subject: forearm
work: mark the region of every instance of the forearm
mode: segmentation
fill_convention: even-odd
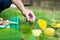
[[[21,9],[21,11],[25,17],[26,17],[28,22],[34,22],[35,18],[35,17],[32,11],[30,10],[25,9],[25,8],[21,0],[11,0],[13,4],[14,3],[19,9],[20,11]]]
[[[23,12],[25,9],[25,8],[21,0],[11,0],[19,9],[20,10]]]

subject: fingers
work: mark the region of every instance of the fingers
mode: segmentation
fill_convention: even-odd
[[[29,16],[27,14],[26,17],[27,21],[29,21]]]
[[[30,22],[34,22],[35,21],[35,17],[34,13],[30,10],[26,10],[28,11],[23,12],[26,17],[27,21]]]
[[[31,15],[33,16],[31,20],[32,20],[33,23],[35,20],[35,16],[33,12],[31,10]]]

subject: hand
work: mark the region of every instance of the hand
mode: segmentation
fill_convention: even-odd
[[[31,10],[24,10],[23,12],[23,16],[24,14],[28,22],[34,22],[35,20],[35,16]]]

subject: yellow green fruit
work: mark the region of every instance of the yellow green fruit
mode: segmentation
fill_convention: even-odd
[[[53,23],[52,22],[51,27],[56,28],[60,28],[60,24]]]
[[[45,30],[47,25],[45,20],[41,19],[39,19],[38,22],[39,27],[43,30]]]
[[[37,28],[36,30],[32,30],[33,35],[37,37],[41,35],[42,33],[42,32],[39,28],[39,31]]]
[[[54,36],[55,30],[52,28],[48,28],[45,30],[45,34],[48,36]]]

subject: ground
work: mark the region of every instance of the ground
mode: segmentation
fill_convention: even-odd
[[[42,19],[46,20],[47,24],[47,27],[51,27],[48,25],[51,24],[51,20],[54,19],[59,20],[60,23],[60,12],[59,11],[55,11],[54,9],[54,11],[46,10],[39,8],[41,9],[35,8],[31,8],[33,7],[29,8],[27,6],[27,8],[32,10],[34,13],[36,17],[36,19],[34,23],[32,23],[26,22],[26,19],[17,8],[9,8],[3,11],[0,15],[0,17],[1,17],[5,20],[7,20],[12,17],[15,16],[19,17],[20,20],[19,25],[19,30],[23,32],[24,35],[22,35],[26,37],[23,39],[28,40],[32,40],[32,39],[30,39],[34,37],[30,35],[32,35],[31,30],[36,29],[40,29],[37,23],[38,19]],[[53,35],[53,37],[49,37],[45,36],[45,40],[59,40],[60,38],[60,28],[54,30],[56,30],[54,37]],[[40,39],[41,40],[44,38],[41,36]],[[29,37],[29,39],[26,38]],[[58,34],[58,35],[57,36],[57,34]],[[33,40],[34,40],[35,39],[33,39]],[[39,40],[39,39],[38,38],[38,40]]]

